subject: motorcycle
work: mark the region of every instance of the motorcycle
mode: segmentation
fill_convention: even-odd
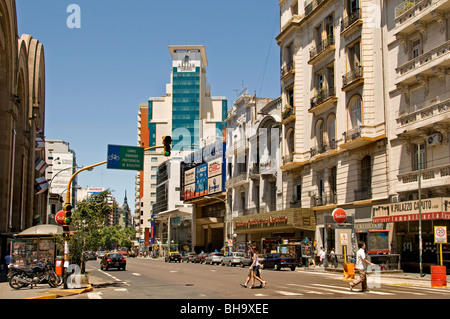
[[[50,287],[55,288],[62,284],[63,281],[61,277],[57,275],[51,262],[47,261],[46,265],[41,265],[35,266],[31,268],[14,265],[9,265],[10,270],[8,276],[8,281],[11,288],[16,289],[20,289],[29,285],[31,289],[39,283],[46,281],[50,286]]]

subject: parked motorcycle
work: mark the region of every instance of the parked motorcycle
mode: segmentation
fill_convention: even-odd
[[[56,274],[53,264],[49,260],[45,265],[35,266],[31,268],[14,265],[9,265],[10,270],[8,276],[9,285],[14,289],[20,289],[29,285],[31,285],[31,289],[39,283],[46,281],[50,286],[50,287],[55,288],[62,284],[63,281],[61,277]]]

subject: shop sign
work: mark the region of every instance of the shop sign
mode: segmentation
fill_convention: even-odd
[[[333,210],[332,215],[333,219],[336,223],[341,224],[345,222],[347,218],[346,211],[340,208],[335,208],[337,209]]]
[[[419,218],[419,200],[402,202],[381,205],[372,206],[372,221],[376,223],[400,222],[405,221],[417,221]],[[430,198],[421,200],[421,215],[422,220],[450,219],[450,215],[447,210],[449,198]]]
[[[252,228],[269,227],[273,227],[283,225],[283,226],[287,224],[287,217],[285,216],[278,216],[280,217],[275,217],[263,218],[259,219],[257,218],[244,221],[241,222],[235,221],[235,229],[245,229]]]

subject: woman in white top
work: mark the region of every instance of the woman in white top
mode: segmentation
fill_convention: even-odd
[[[255,278],[259,281],[261,282],[263,288],[264,287],[266,286],[266,281],[264,281],[259,277],[257,275],[257,270],[258,270],[260,265],[258,261],[258,250],[256,246],[252,246],[251,251],[252,249],[253,255],[252,259],[253,261],[250,267],[250,268],[252,271],[252,285],[248,288],[255,288],[254,286]]]

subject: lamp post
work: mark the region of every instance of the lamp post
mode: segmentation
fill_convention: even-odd
[[[228,204],[226,200],[217,197],[209,196],[204,196],[204,198],[212,199],[216,199],[221,201],[224,202],[225,206],[225,210],[224,225],[224,244],[229,238],[228,239],[228,234],[231,234],[231,232],[228,232],[229,219]]]

